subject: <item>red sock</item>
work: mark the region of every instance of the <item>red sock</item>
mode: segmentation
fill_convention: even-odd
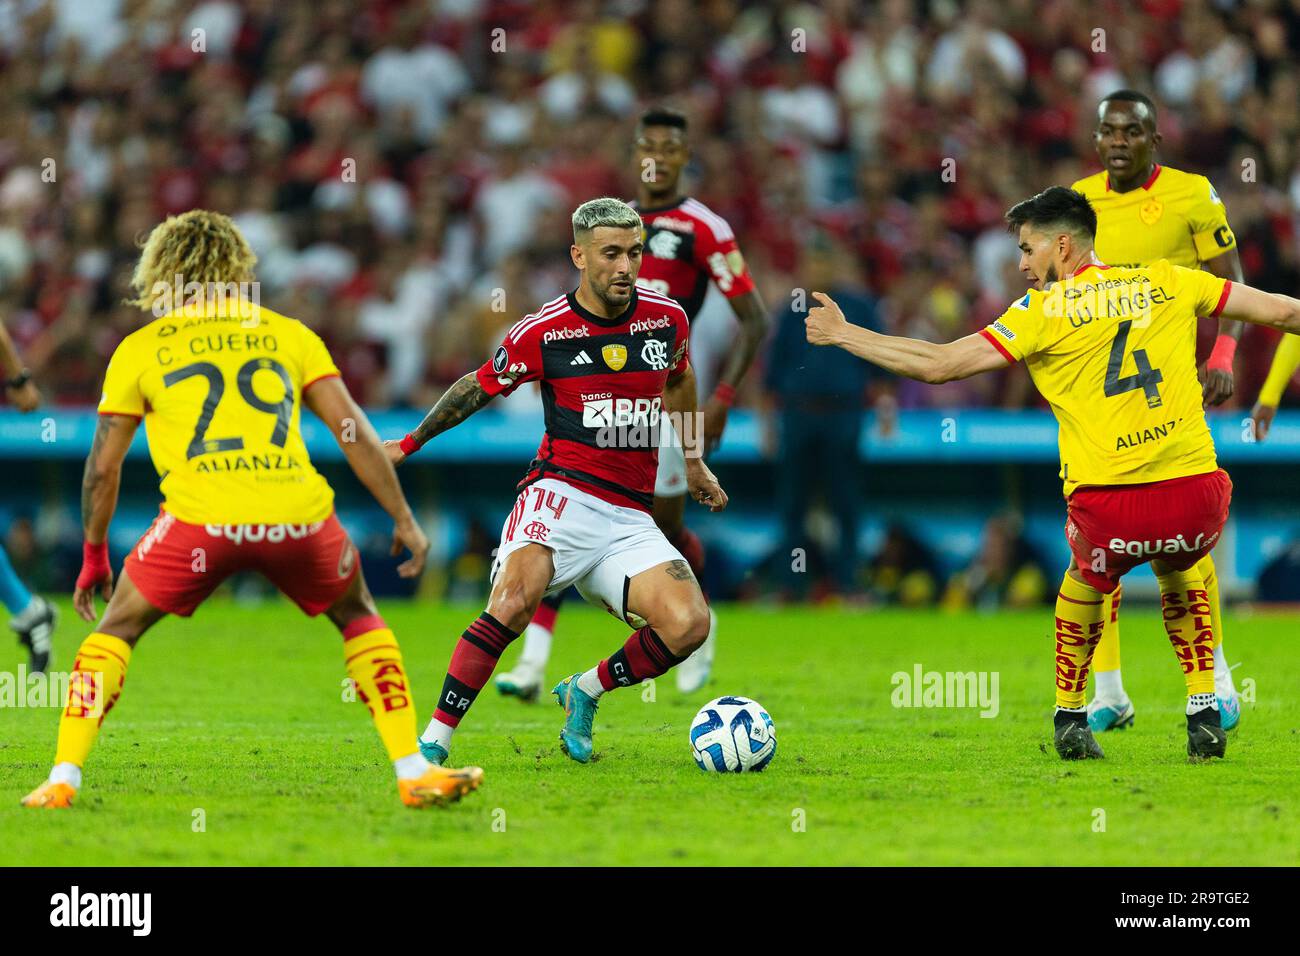
[[[502,652],[519,635],[507,628],[485,611],[463,633],[454,650],[434,718],[453,728],[457,726],[492,673]]]
[[[598,665],[597,674],[603,688],[608,691],[620,686],[631,686],[646,679],[660,676],[685,659],[675,656],[653,629],[647,626],[631,634],[621,649]]]
[[[557,595],[552,598],[543,598],[530,622],[553,632],[555,623],[562,601],[561,595]]]

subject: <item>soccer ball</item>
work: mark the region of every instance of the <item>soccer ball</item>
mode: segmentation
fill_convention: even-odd
[[[697,765],[706,772],[731,772],[760,771],[770,763],[776,751],[777,740],[773,723],[768,713],[755,701],[741,697],[725,696],[706,703],[695,716],[690,729],[691,750]]]

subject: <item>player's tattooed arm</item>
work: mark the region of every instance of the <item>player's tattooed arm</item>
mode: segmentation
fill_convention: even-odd
[[[769,316],[756,288],[729,300],[740,326],[740,333],[737,341],[730,351],[720,374],[718,390],[706,401],[702,410],[705,451],[712,451],[720,441],[726,424],[732,396],[751,367],[767,338],[770,326]]]
[[[107,531],[117,504],[121,467],[139,424],[138,420],[130,416],[105,414],[99,416],[83,475],[81,499],[82,522],[86,542],[100,544],[106,539]]]
[[[411,434],[416,441],[423,444],[439,434],[455,426],[486,405],[493,398],[480,385],[475,372],[469,372],[449,388],[438,400],[420,424]]]
[[[665,570],[668,575],[676,580],[683,581],[693,580],[694,576],[688,563],[684,560],[679,560],[670,561]]]

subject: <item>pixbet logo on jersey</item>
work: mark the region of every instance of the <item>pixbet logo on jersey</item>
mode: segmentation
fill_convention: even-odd
[[[569,327],[550,330],[543,334],[542,341],[544,344],[559,340],[583,338],[590,336],[590,329],[585,325],[574,328]]]
[[[672,321],[669,316],[665,315],[657,319],[638,320],[630,324],[628,333],[633,334],[671,327]]]

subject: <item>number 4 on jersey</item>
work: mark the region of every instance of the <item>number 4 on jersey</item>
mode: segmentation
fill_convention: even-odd
[[[1145,349],[1134,349],[1132,353],[1136,374],[1121,377],[1120,372],[1123,366],[1132,320],[1124,320],[1119,323],[1109,356],[1104,386],[1105,396],[1112,397],[1140,388],[1144,391],[1149,408],[1158,408],[1163,404],[1158,385],[1163,379],[1161,372],[1151,366]]]

